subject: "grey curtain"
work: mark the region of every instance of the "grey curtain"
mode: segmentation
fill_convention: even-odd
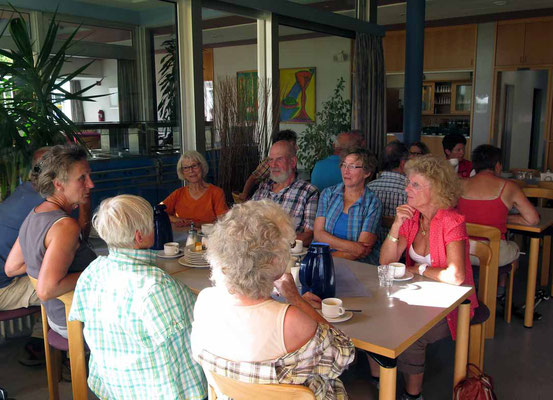
[[[386,144],[386,120],[385,97],[386,83],[385,68],[382,41],[383,37],[361,33],[356,36],[354,52],[353,77],[352,88],[352,129],[360,130],[364,133],[368,148],[378,156]]]
[[[120,122],[135,122],[139,120],[138,97],[138,81],[135,61],[131,60],[118,60],[117,67],[118,91],[119,112]]]
[[[84,112],[83,107],[83,102],[79,100],[70,100],[71,109],[71,113],[73,122],[77,123],[81,122],[85,122]],[[70,93],[78,93],[81,89],[81,82],[78,80],[71,80],[70,83]]]

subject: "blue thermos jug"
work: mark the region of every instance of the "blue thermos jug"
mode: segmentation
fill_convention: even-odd
[[[155,240],[154,245],[151,249],[158,250],[162,250],[165,243],[173,241],[173,237],[171,225],[169,217],[165,210],[166,206],[163,204],[159,204],[154,207],[154,224]]]
[[[302,293],[311,292],[323,299],[330,297],[335,297],[336,290],[334,264],[329,245],[325,243],[314,242],[310,246],[306,255],[301,262],[299,274],[300,280],[302,287]]]

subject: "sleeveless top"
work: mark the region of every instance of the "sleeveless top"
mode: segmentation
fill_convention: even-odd
[[[194,354],[198,354],[205,350],[221,358],[234,361],[256,362],[273,360],[282,356],[287,353],[284,342],[283,325],[285,314],[290,304],[280,303],[272,299],[250,306],[241,306],[230,304],[230,295],[224,289],[212,287],[201,291],[195,304],[193,325],[191,341]]]
[[[63,210],[56,210],[40,213],[36,213],[33,209],[26,218],[21,226],[19,233],[20,244],[27,269],[27,274],[37,280],[39,273],[46,250],[44,243],[46,235],[54,223],[61,219],[69,216]],[[97,256],[79,236],[79,246],[77,250],[73,261],[68,269],[68,273],[75,272],[82,272]],[[48,317],[52,322],[61,327],[67,327],[66,321],[65,308],[62,302],[57,299],[52,299],[41,303],[44,305]]]
[[[491,226],[498,228],[501,233],[501,238],[505,240],[505,235],[507,230],[506,223],[509,210],[501,199],[501,196],[506,185],[505,181],[498,195],[493,199],[483,200],[469,199],[462,197],[459,198],[457,208],[460,213],[466,216],[466,223],[473,223]]]

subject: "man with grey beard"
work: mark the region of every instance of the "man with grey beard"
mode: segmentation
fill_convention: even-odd
[[[317,208],[319,193],[316,187],[307,182],[296,177],[296,171],[297,159],[295,146],[289,142],[285,141],[279,141],[274,143],[269,152],[270,174],[270,178],[261,184],[251,199],[254,200],[269,199],[281,205],[295,221],[297,239],[302,240],[305,246],[309,245],[313,238],[313,229]]]

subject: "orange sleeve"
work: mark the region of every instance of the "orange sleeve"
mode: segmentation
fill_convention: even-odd
[[[221,215],[226,213],[228,211],[228,207],[226,201],[224,191],[220,188],[213,185],[212,184],[213,192],[213,197],[214,211],[217,217],[221,216]]]
[[[175,208],[179,198],[180,198],[180,193],[183,189],[184,188],[179,188],[171,193],[167,198],[161,202],[167,206],[166,212],[170,215],[175,215]]]

